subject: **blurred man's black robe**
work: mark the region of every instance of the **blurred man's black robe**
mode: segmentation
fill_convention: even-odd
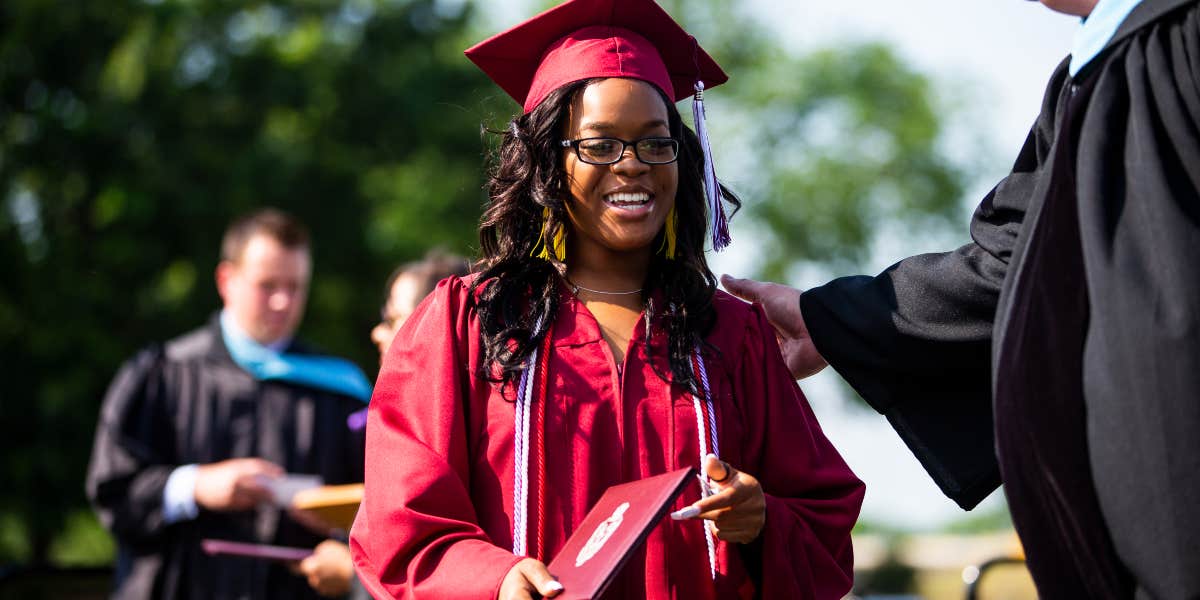
[[[163,491],[171,471],[182,464],[210,463],[232,458],[258,457],[278,464],[290,473],[320,474],[328,485],[363,481],[363,438],[346,426],[347,415],[363,407],[357,399],[278,381],[257,381],[234,363],[225,347],[216,318],[209,325],[158,347],[143,351],[123,366],[111,385],[102,407],[87,483],[89,495],[103,523],[114,533],[119,545],[115,598],[221,599],[242,598],[317,598],[303,577],[290,573],[284,564],[255,559],[207,556],[199,547],[203,537],[311,548],[324,539],[301,526],[277,508],[264,506],[248,512],[218,513],[201,509],[197,519],[163,524]]]
[[[910,257],[875,277],[843,278],[802,294],[802,311],[818,350],[895,428],[948,496],[970,509],[1003,480],[1011,510],[1042,598],[1200,597],[1200,11],[1195,0],[1145,0],[1133,10],[1103,51],[1072,79],[1065,60],[1051,78],[1042,111],[1011,172],[981,203],[972,222],[972,243],[951,253]]]

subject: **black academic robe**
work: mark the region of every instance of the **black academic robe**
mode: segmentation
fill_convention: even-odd
[[[226,599],[239,598],[318,598],[303,578],[290,573],[284,564],[254,559],[208,556],[199,547],[203,537],[311,548],[323,540],[271,505],[249,511],[223,514],[202,509],[196,519],[163,524],[163,489],[172,470],[181,464],[210,463],[238,457],[258,457],[279,464],[289,473],[319,474],[328,485],[363,481],[363,437],[346,426],[346,417],[363,406],[357,399],[282,382],[258,381],[234,363],[223,342],[216,318],[206,326],[155,348],[144,350],[124,365],[112,383],[102,406],[87,481],[87,491],[103,524],[115,535],[119,546],[114,598]],[[289,352],[305,351],[294,343]]]
[[[818,350],[896,429],[944,492],[965,508],[972,508],[1003,480],[1016,527],[1042,598],[1200,597],[1200,391],[1200,11],[1195,0],[1144,0],[1126,19],[1104,51],[1072,79],[1065,60],[1052,75],[1040,115],[1010,173],[981,202],[970,225],[973,242],[951,253],[912,256],[875,277],[847,277],[803,293],[800,306]]]

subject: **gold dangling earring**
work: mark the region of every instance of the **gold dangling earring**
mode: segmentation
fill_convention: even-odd
[[[658,251],[662,252],[665,246],[666,252],[666,258],[670,260],[675,259],[677,242],[677,234],[676,227],[677,217],[675,205],[668,212],[666,220],[663,242]]]
[[[545,231],[549,217],[549,208],[543,207],[543,222],[539,232],[539,237],[537,242],[531,251],[531,256],[541,259],[549,261],[550,258],[545,240]]]
[[[560,262],[565,262],[565,233],[564,228],[560,225],[553,237],[552,245],[548,245],[545,240],[546,229],[548,226],[550,218],[550,209],[547,207],[543,207],[543,225],[540,232],[538,244],[534,247],[535,251],[540,245],[541,250],[536,255],[536,257],[544,260],[551,261],[551,251],[554,257]]]
[[[554,236],[553,242],[552,252],[559,262],[565,262],[566,255],[565,240],[565,228],[561,223]]]

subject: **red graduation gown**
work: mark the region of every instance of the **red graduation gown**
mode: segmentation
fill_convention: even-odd
[[[469,283],[453,277],[442,282],[405,323],[384,360],[368,415],[364,502],[351,532],[351,547],[362,584],[377,598],[495,598],[505,573],[522,558],[512,555],[514,432],[514,403],[477,374],[483,357],[477,315],[469,300]],[[770,327],[760,310],[719,291],[714,303],[718,322],[706,340],[721,351],[705,361],[716,405],[721,458],[759,479],[766,494],[766,524],[760,537],[749,545],[717,543],[718,581],[711,581],[702,521],[663,521],[605,594],[611,598],[840,598],[852,582],[851,531],[865,490],[824,435],[781,358]],[[662,381],[646,359],[643,319],[636,328],[620,372],[591,312],[566,291],[554,327],[545,423],[545,561],[549,561],[607,487],[699,463],[697,423],[691,396]],[[699,500],[698,485],[690,485],[672,511]],[[664,358],[656,356],[661,370],[670,372]]]

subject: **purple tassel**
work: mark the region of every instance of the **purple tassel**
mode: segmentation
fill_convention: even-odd
[[[693,101],[693,113],[696,132],[701,145],[704,157],[704,174],[705,186],[711,219],[713,250],[720,251],[727,247],[731,242],[727,217],[724,210],[719,185],[716,177],[712,154],[705,121],[705,110],[703,102],[704,83],[698,80],[695,85],[696,92]]]

